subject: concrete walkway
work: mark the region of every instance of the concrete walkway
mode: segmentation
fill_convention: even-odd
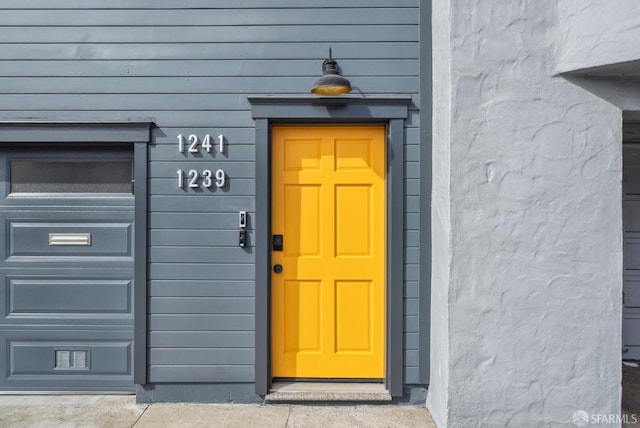
[[[129,427],[143,428],[154,427],[258,427],[262,428],[279,427],[329,428],[334,427],[415,427],[436,428],[425,407],[403,405],[367,405],[315,406],[280,404],[157,404],[147,405],[135,404],[135,396],[73,395],[50,396],[46,395],[0,395],[0,427],[47,427],[106,427],[110,428]]]

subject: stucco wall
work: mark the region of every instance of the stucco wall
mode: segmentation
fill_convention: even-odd
[[[433,297],[431,383],[427,404],[439,426],[570,426],[575,410],[604,414],[620,412],[620,334],[622,275],[621,216],[621,110],[555,74],[563,40],[558,37],[562,24],[555,1],[489,2],[438,0],[433,2],[434,28],[433,62],[434,80]]]
[[[557,37],[560,42],[558,68],[561,72],[615,63],[637,60],[640,56],[640,45],[638,41],[640,37],[640,2],[633,0],[618,0],[614,2],[607,0],[560,0],[557,7],[562,25],[558,29]]]

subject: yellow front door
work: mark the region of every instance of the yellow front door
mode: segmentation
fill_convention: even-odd
[[[272,128],[272,232],[271,325],[272,377],[303,378],[384,378],[385,325],[385,125],[286,126]]]

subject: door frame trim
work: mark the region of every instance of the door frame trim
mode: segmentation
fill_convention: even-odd
[[[271,385],[270,320],[270,258],[269,243],[271,219],[270,193],[271,189],[271,125],[293,123],[338,125],[351,123],[356,124],[377,123],[386,125],[387,160],[386,195],[387,224],[386,237],[386,350],[385,385],[391,396],[400,398],[403,394],[404,380],[403,356],[404,352],[404,274],[404,148],[405,138],[404,127],[411,101],[411,97],[383,98],[354,98],[348,97],[324,98],[306,97],[249,97],[255,125],[256,169],[255,259],[255,383],[256,393],[263,396],[268,394]]]

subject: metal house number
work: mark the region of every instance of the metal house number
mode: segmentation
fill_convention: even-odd
[[[178,184],[178,188],[185,189],[185,185],[189,188],[211,188],[215,185],[218,188],[224,187],[226,183],[226,174],[223,169],[218,169],[214,172],[209,169],[200,171],[193,169],[186,171],[180,168],[177,172]],[[214,138],[207,133],[201,141],[197,135],[192,134],[187,137],[181,134],[177,135],[178,143],[178,153],[200,153],[202,149],[208,153],[215,152],[217,147],[217,153],[224,153],[224,136],[220,133],[214,143]]]
[[[202,172],[192,169],[187,172],[185,178],[185,172],[181,169],[177,170],[178,179],[178,187],[183,189],[186,181],[189,188],[197,188],[201,187],[207,188],[211,188],[214,182],[214,175],[211,170],[207,169],[203,170]],[[221,169],[215,170],[215,185],[219,188],[224,187],[226,179],[225,172]]]
[[[178,137],[178,150],[180,153],[184,153],[186,149],[190,153],[200,153],[200,146],[208,153],[212,152],[213,148],[211,135],[207,134],[205,136],[201,142],[197,135],[190,135],[187,139],[181,133]],[[224,137],[221,133],[217,138],[218,152],[223,154],[224,150]]]

